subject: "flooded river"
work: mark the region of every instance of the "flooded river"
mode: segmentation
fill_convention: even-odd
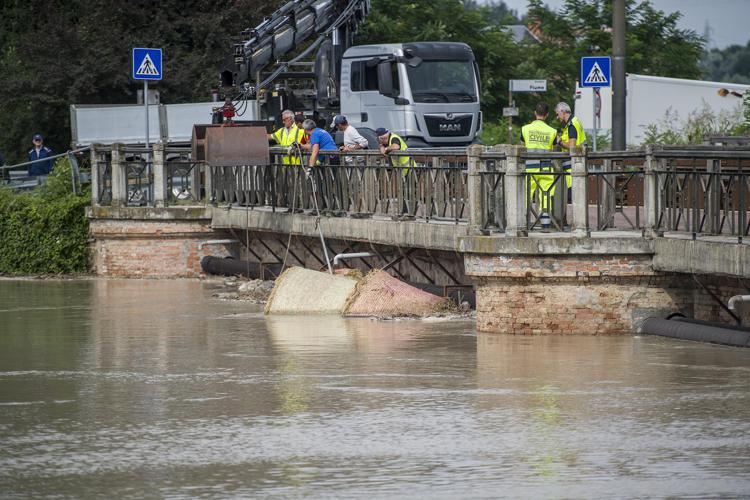
[[[0,498],[248,498],[252,497],[435,498],[693,498],[750,496],[750,351],[653,337],[519,337],[476,334],[471,321],[378,321],[329,317],[264,317],[260,306],[213,299],[211,285],[194,281],[0,281]]]

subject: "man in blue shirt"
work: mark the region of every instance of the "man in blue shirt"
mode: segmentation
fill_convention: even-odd
[[[301,147],[311,152],[309,160],[308,166],[312,167],[316,165],[318,159],[323,163],[326,159],[325,155],[320,155],[320,151],[339,151],[331,135],[326,131],[317,127],[315,122],[310,119],[306,119],[303,123],[303,128],[309,137],[308,142]],[[337,155],[332,155],[327,158],[330,165],[339,165],[339,159]]]
[[[342,190],[338,171],[339,159],[338,155],[319,155],[324,151],[339,151],[331,135],[326,131],[317,127],[315,121],[308,119],[303,122],[303,128],[308,136],[308,142],[301,147],[311,152],[308,163],[310,170],[318,164],[327,164],[327,166],[314,169],[313,173],[318,183],[322,205],[324,209],[320,212],[324,214],[337,215],[342,215],[347,208],[343,206]]]
[[[38,133],[33,135],[32,139],[34,146],[28,153],[28,161],[32,161],[45,158],[52,156],[52,150],[49,148],[43,145],[43,136]],[[28,176],[34,176],[47,175],[53,170],[53,160],[49,160],[31,164],[28,168]]]

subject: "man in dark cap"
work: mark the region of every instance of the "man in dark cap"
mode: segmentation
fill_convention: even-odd
[[[33,134],[32,141],[34,146],[28,153],[28,161],[40,160],[52,156],[52,150],[49,148],[43,145],[43,137],[40,133]],[[53,160],[49,159],[49,160],[30,164],[28,168],[28,176],[34,176],[47,175],[53,170]]]
[[[408,148],[406,142],[398,135],[385,128],[377,128],[375,132],[378,137],[378,141],[380,145],[380,151],[384,156],[388,156],[391,151],[406,151]],[[395,156],[390,158],[391,165],[395,167],[398,166],[402,167],[402,173],[405,174],[408,172],[408,168],[414,166],[411,158],[407,156]]]

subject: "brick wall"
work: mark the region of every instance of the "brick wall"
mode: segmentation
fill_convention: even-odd
[[[477,327],[480,331],[522,334],[613,334],[632,333],[645,318],[679,311],[690,317],[715,321],[729,318],[701,287],[688,275],[673,273],[663,273],[652,270],[650,255],[628,255],[624,256],[598,255],[495,256],[470,254],[465,256],[466,273],[474,279],[477,290]],[[736,291],[736,287],[714,282],[709,285],[726,301]]]
[[[200,243],[208,240],[228,238],[226,234],[212,230],[208,221],[164,220],[153,221],[125,219],[121,220],[107,219],[92,219],[90,225],[92,271],[96,274],[104,276],[153,278],[194,277],[201,275],[200,261],[205,255],[225,256],[237,251],[237,245],[205,245],[200,249]]]

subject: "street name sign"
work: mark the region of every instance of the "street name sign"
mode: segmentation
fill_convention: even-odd
[[[509,90],[513,92],[546,92],[547,88],[547,80],[526,80],[509,80]]]

